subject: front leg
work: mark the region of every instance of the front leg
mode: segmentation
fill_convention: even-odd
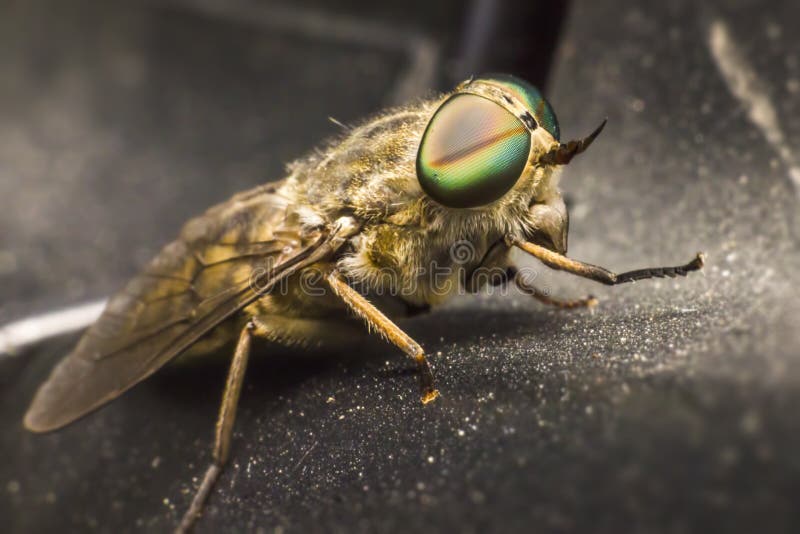
[[[572,259],[536,244],[524,241],[514,236],[510,236],[505,239],[508,246],[515,246],[535,257],[551,268],[564,271],[608,285],[615,285],[645,279],[681,276],[685,276],[688,272],[700,270],[704,265],[704,255],[700,253],[690,262],[682,266],[668,267],[657,267],[634,270],[616,274],[604,268]]]
[[[420,345],[416,342],[371,303],[362,295],[349,286],[343,276],[338,271],[334,270],[327,275],[326,280],[335,294],[342,299],[349,308],[366,322],[369,328],[373,329],[404,352],[416,362],[420,376],[421,400],[425,405],[437,398],[439,393],[434,386],[434,381],[431,369],[424,352]]]

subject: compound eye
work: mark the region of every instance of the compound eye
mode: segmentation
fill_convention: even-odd
[[[416,162],[418,180],[424,191],[437,202],[452,208],[466,208],[486,205],[498,199],[511,189],[522,174],[528,159],[531,142],[530,134],[519,119],[499,105],[486,98],[471,94],[458,94],[445,101],[432,117],[422,138]]]
[[[480,81],[490,83],[500,86],[513,95],[525,105],[531,112],[535,118],[538,124],[551,134],[555,140],[560,140],[560,130],[558,120],[552,107],[537,88],[528,82],[519,78],[506,74],[490,74],[475,81]]]

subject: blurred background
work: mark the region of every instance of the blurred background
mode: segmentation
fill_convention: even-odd
[[[102,1],[0,1],[0,325],[108,296],[175,235],[185,220],[238,191],[283,177],[284,165],[338,131],[329,116],[347,124],[388,106],[445,90],[474,73],[509,72],[540,85],[558,114],[564,139],[582,136],[608,116],[608,126],[589,151],[567,167],[562,184],[571,205],[570,256],[618,270],[687,261],[700,249],[709,255],[704,275],[607,288],[542,270],[540,280],[558,296],[596,294],[602,302],[594,313],[548,310],[520,294],[469,297],[402,324],[429,351],[443,398],[426,408],[418,405],[414,372],[394,349],[376,342],[353,354],[299,355],[265,346],[247,376],[230,463],[197,527],[197,532],[479,532],[590,531],[599,532],[796,532],[800,518],[800,425],[794,411],[800,400],[800,249],[800,47],[798,2],[741,0],[644,2],[625,0],[420,2],[202,0]],[[23,432],[20,420],[37,386],[78,338],[69,334],[0,358],[0,515],[6,532],[170,531],[187,505],[207,461],[227,360],[197,369],[167,370],[94,415],[50,436]]]

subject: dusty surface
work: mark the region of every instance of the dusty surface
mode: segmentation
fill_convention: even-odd
[[[607,289],[541,270],[541,281],[559,295],[596,294],[602,301],[595,313],[547,310],[517,293],[466,299],[404,324],[431,354],[442,398],[425,408],[416,401],[416,377],[395,350],[375,342],[348,354],[300,355],[263,348],[247,378],[236,430],[233,458],[197,531],[286,531],[517,532],[543,530],[627,532],[790,532],[798,527],[800,374],[798,208],[800,194],[789,173],[800,147],[800,42],[788,22],[799,17],[797,4],[776,2],[769,10],[746,1],[700,10],[688,1],[648,10],[623,1],[612,13],[602,2],[577,1],[568,15],[547,91],[567,137],[584,134],[606,115],[610,124],[589,152],[571,164],[562,183],[572,202],[571,256],[617,269],[688,260],[699,249],[709,254],[705,275]],[[3,37],[0,95],[0,271],[3,320],[105,294],[125,279],[195,211],[266,176],[278,176],[282,163],[333,131],[326,116],[348,121],[383,105],[405,63],[404,55],[356,45],[329,46],[171,10],[94,10],[106,30],[82,31],[86,20],[63,13],[52,24],[70,46],[44,45],[32,30],[42,13],[0,17]],[[50,436],[24,433],[18,423],[37,384],[76,339],[67,336],[0,363],[0,516],[13,532],[170,529],[190,501],[191,480],[204,470],[225,364],[164,372],[91,417]],[[730,55],[754,77],[741,88],[725,74]],[[749,104],[754,92],[775,109],[767,130]],[[345,89],[331,89],[332,81],[345,69],[354,77]]]

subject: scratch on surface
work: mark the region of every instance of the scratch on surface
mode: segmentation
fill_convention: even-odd
[[[717,19],[711,23],[708,37],[711,54],[730,91],[747,109],[749,119],[761,132],[788,168],[790,181],[796,193],[800,198],[800,166],[786,140],[786,136],[780,126],[777,111],[770,98],[768,89],[738,47],[727,26],[723,21]]]
[[[106,304],[106,300],[102,299],[73,306],[50,312],[32,316],[12,322],[0,327],[0,357],[16,354],[21,349],[28,345],[34,344],[49,338],[80,330],[89,326],[99,317]]]
[[[318,441],[315,441],[307,450],[292,469],[292,472],[296,471],[305,460],[307,457],[313,450],[318,444]]]

